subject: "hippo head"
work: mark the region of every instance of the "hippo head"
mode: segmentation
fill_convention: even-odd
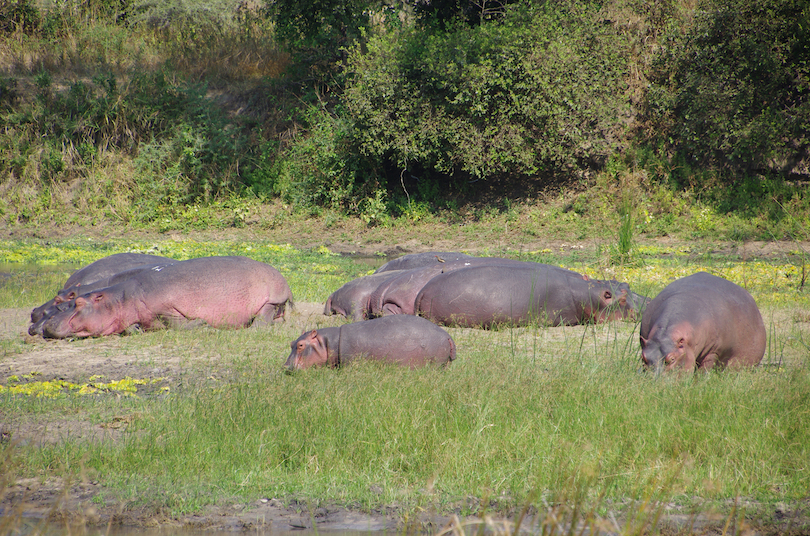
[[[642,361],[645,366],[658,372],[676,369],[687,370],[694,370],[696,358],[691,341],[692,335],[691,325],[682,323],[668,329],[652,329],[648,339],[640,336],[640,340],[642,351]]]
[[[631,307],[634,313],[636,318],[640,318],[643,312],[651,301],[651,298],[636,293],[630,290],[630,294],[629,298]]]
[[[79,295],[78,291],[79,287],[78,285],[73,287],[59,291],[54,299],[54,303],[59,304],[73,300]]]
[[[628,318],[635,319],[634,299],[627,283],[621,283],[611,280],[588,280],[589,284],[590,303],[584,305],[583,318],[592,320],[597,323]]]
[[[47,338],[88,337],[104,335],[115,333],[116,319],[109,306],[109,298],[105,292],[98,291],[82,295],[68,302],[61,303],[61,309],[43,322],[42,329],[42,335]]]
[[[325,365],[330,362],[329,357],[329,353],[328,340],[317,330],[313,330],[308,332],[304,332],[300,337],[291,343],[291,352],[285,363],[285,367],[290,370],[303,369],[315,366],[320,366]]]

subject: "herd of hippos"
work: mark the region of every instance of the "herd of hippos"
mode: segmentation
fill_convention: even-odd
[[[286,366],[292,370],[319,365],[339,366],[359,357],[388,361],[412,367],[447,363],[456,358],[456,346],[450,335],[441,326],[488,328],[499,325],[575,325],[641,317],[640,336],[643,363],[652,370],[690,370],[758,365],[765,353],[766,329],[754,299],[745,289],[725,279],[701,271],[670,283],[652,300],[631,291],[628,284],[612,280],[594,280],[576,272],[550,265],[502,258],[475,257],[455,252],[433,252],[406,255],[384,264],[372,274],[350,281],[331,294],[325,304],[324,315],[340,314],[355,321],[344,325],[307,331],[292,343]],[[206,257],[180,261],[146,254],[122,253],[105,257],[73,273],[53,299],[32,311],[29,333],[49,338],[76,338],[119,334],[136,325],[143,330],[203,323],[216,327],[241,327],[284,320],[287,305],[293,306],[291,289],[281,273],[268,264],[238,256]]]

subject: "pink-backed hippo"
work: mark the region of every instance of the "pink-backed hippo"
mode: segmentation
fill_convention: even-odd
[[[43,326],[49,317],[61,311],[65,311],[75,306],[74,299],[80,295],[105,288],[125,281],[133,277],[142,271],[162,271],[165,267],[180,261],[169,261],[161,264],[142,266],[123,271],[101,280],[62,289],[58,292],[56,297],[41,307],[43,307],[41,318],[35,322],[33,322],[28,331],[30,335],[43,335]]]
[[[288,369],[300,369],[325,365],[336,367],[360,358],[389,362],[414,368],[430,364],[445,365],[456,358],[455,342],[444,329],[420,317],[405,315],[396,315],[347,324],[339,327],[329,327],[305,332],[296,340],[291,343],[291,352],[285,364]]]
[[[505,323],[514,325],[543,324],[555,326],[607,321],[622,318],[634,318],[638,307],[643,303],[643,297],[632,293],[627,284],[614,281],[589,279],[581,274],[558,267],[536,263],[471,266],[439,275],[430,280],[417,295],[415,302],[416,313],[439,324],[466,327],[490,327]]]
[[[405,270],[465,259],[472,258],[470,255],[458,252],[434,252],[407,254],[387,262],[378,268],[374,273],[379,273],[394,270]]]
[[[73,289],[106,279],[118,273],[138,267],[176,262],[172,259],[160,256],[136,253],[118,253],[100,259],[76,271],[70,275],[57,297],[34,309],[31,314],[31,322],[36,323],[41,321],[44,316],[55,311],[53,307],[65,301],[64,296],[68,294],[68,289]]]
[[[643,363],[648,367],[657,371],[674,369],[688,371],[701,369],[708,370],[714,367],[737,367],[757,365],[763,358],[766,347],[766,330],[759,310],[751,294],[743,288],[723,278],[703,272],[699,272],[670,283],[650,302],[643,314],[640,330],[640,339]]]
[[[368,317],[370,295],[383,283],[398,276],[404,270],[393,270],[380,273],[376,273],[357,278],[348,282],[332,293],[326,301],[323,314],[328,315],[338,314],[357,321],[362,320]]]
[[[256,320],[269,323],[284,318],[286,304],[292,305],[292,294],[285,278],[273,266],[244,257],[226,256],[199,258],[178,262],[159,270],[144,270],[117,284],[75,297],[73,308],[54,314],[42,326],[43,336],[53,338],[100,336],[121,333],[134,324],[144,329],[152,329],[166,325],[181,326],[193,321],[202,321],[214,327],[246,327]]]

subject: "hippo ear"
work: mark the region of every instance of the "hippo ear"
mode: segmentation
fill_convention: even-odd
[[[312,329],[309,335],[309,338],[313,340],[317,339],[317,330]]]

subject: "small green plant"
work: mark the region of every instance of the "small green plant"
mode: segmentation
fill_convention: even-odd
[[[633,249],[635,241],[634,232],[635,234],[634,209],[633,200],[631,194],[623,194],[618,208],[619,224],[615,245],[611,249],[611,262],[615,264],[625,264],[630,262],[633,256]]]
[[[385,201],[385,192],[379,189],[374,192],[374,197],[369,197],[361,201],[359,217],[368,225],[376,225],[385,224],[389,219],[387,205]]]

